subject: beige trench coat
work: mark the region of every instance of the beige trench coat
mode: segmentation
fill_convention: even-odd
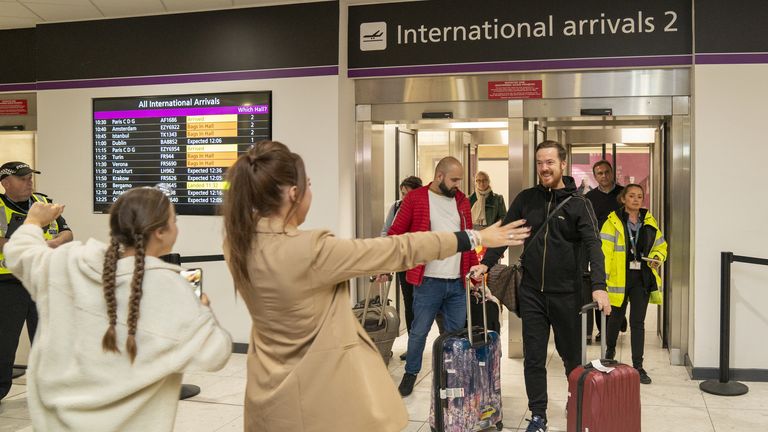
[[[245,400],[245,430],[250,432],[401,431],[407,424],[408,417],[402,400],[375,346],[352,314],[347,281],[353,277],[404,270],[435,259],[441,259],[457,254],[457,240],[453,233],[416,233],[399,236],[360,240],[338,239],[326,231],[283,230],[282,220],[262,219],[258,225],[249,267],[251,286],[237,287],[251,315],[253,325],[247,363],[247,386]]]

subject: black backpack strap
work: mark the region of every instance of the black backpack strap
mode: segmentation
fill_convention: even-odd
[[[574,196],[570,195],[564,199],[553,211],[548,214],[543,224],[531,238],[529,241],[530,245],[546,227],[549,222],[556,213]],[[525,249],[521,254],[519,259],[522,260],[523,255],[525,254]]]

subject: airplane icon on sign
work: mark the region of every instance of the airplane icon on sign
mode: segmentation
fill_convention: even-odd
[[[377,30],[377,31],[371,34],[365,35],[363,37],[365,41],[373,41],[380,40],[380,39],[383,35],[383,31],[381,30]]]
[[[387,23],[382,21],[383,22],[378,22],[362,23],[360,26],[360,51],[374,51],[386,49],[387,41]]]

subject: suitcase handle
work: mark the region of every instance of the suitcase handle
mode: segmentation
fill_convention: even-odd
[[[470,345],[474,345],[472,330],[473,325],[471,307],[471,295],[472,281],[471,279],[472,273],[468,273],[465,280],[467,315],[467,331]],[[486,344],[488,341],[487,311],[486,308],[486,286],[485,277],[481,277],[481,286],[483,310],[483,320],[484,340]]]
[[[388,302],[388,296],[391,279],[386,282],[379,282],[379,297],[381,302],[382,308],[381,306],[382,311],[379,315],[379,320],[378,325],[381,326],[384,321],[384,307]],[[376,283],[375,280],[375,276],[370,278],[371,283],[366,286],[363,313],[360,322],[363,327],[365,327],[365,321],[370,304],[370,294],[371,286]],[[384,288],[385,284],[387,287],[387,295],[385,299],[384,292]]]
[[[592,312],[592,310],[598,308],[598,302],[593,302],[583,306],[580,312],[581,318],[581,337],[582,359],[582,364],[587,365],[586,355],[587,357],[586,340],[586,332],[587,314]],[[606,341],[607,337],[606,316],[602,310],[600,313],[601,327],[603,334],[601,338],[601,359],[604,359],[606,354],[607,348]]]

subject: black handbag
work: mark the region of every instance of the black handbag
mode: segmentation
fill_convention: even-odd
[[[522,252],[516,264],[509,266],[501,264],[497,264],[489,269],[487,279],[487,285],[493,296],[499,299],[503,305],[520,317],[520,312],[518,299],[518,295],[522,280],[523,273],[522,258],[525,252]],[[573,197],[568,195],[547,217],[542,225],[533,236],[528,243],[531,244],[545,228],[553,216]]]

